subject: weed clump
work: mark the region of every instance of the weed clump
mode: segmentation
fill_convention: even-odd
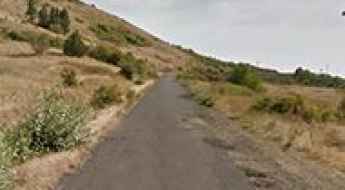
[[[121,58],[122,57],[122,53],[118,50],[108,46],[104,45],[98,45],[89,52],[89,56],[97,60],[101,61],[115,65],[117,65]]]
[[[52,37],[47,34],[39,33],[31,31],[19,31],[21,32],[15,31],[11,31],[6,34],[6,35],[9,39],[17,41],[27,42],[31,44],[37,53],[43,52],[45,50],[49,47],[62,48],[63,44],[63,40],[59,38]]]
[[[75,71],[70,69],[64,68],[60,74],[61,78],[62,78],[62,82],[65,87],[73,87],[78,85],[78,81],[76,72]]]
[[[103,109],[107,107],[109,105],[115,103],[120,103],[123,101],[122,97],[122,93],[119,88],[117,85],[109,87],[107,86],[102,86],[95,90],[93,97],[91,101],[91,104],[94,108],[99,109]]]
[[[127,78],[133,81],[138,84],[141,84],[145,79],[156,77],[156,72],[152,65],[151,65],[144,60],[140,59],[137,59],[133,54],[129,53],[122,57],[118,65],[122,70],[122,74]]]
[[[17,162],[21,163],[34,156],[52,152],[58,152],[70,149],[83,143],[88,133],[85,127],[89,112],[87,108],[76,104],[71,104],[56,93],[48,93],[43,99],[39,106],[22,121],[7,130],[2,140],[9,153],[11,162]]]
[[[285,97],[266,97],[258,99],[254,105],[252,106],[254,110],[260,111],[264,111],[269,113],[284,114],[288,114],[296,116],[304,120],[305,122],[310,123],[315,122],[313,121],[324,122],[333,121],[337,119],[338,115],[336,112],[329,109],[322,108],[317,105],[308,105],[305,101],[302,96],[298,95],[293,96]]]

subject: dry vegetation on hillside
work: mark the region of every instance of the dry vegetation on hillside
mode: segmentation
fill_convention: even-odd
[[[316,188],[321,189],[336,189],[343,188],[343,183],[345,166],[345,156],[344,152],[345,136],[343,104],[345,93],[344,89],[313,87],[294,84],[289,85],[275,84],[254,77],[255,71],[250,69],[245,72],[240,71],[232,66],[213,65],[207,62],[193,62],[179,71],[178,78],[189,90],[193,98],[201,105],[211,107],[224,113],[253,138],[256,143],[263,145],[258,151],[263,151],[279,164],[281,170],[310,184],[310,189]],[[228,134],[228,140],[235,137],[236,129],[232,129],[230,133],[226,132],[230,129],[225,128],[216,132],[223,134]],[[262,82],[260,90],[247,84],[257,84]],[[295,162],[286,161],[290,159]],[[313,176],[309,173],[313,171]],[[274,177],[282,177],[278,175]]]
[[[32,1],[38,12],[31,11],[33,15],[26,15],[28,4],[23,0],[12,0],[10,1],[0,1],[0,147],[1,154],[0,161],[0,189],[11,189],[15,184],[15,189],[51,189],[61,176],[70,171],[72,165],[76,168],[87,154],[88,150],[97,142],[97,138],[103,135],[109,122],[116,122],[119,115],[135,103],[142,92],[157,77],[158,72],[173,68],[185,62],[188,55],[140,29],[115,16],[106,13],[90,5],[85,4],[77,0],[44,0]],[[41,16],[41,12],[47,3],[48,17]],[[48,26],[43,26],[42,18],[50,18]],[[38,164],[47,166],[37,168]],[[64,130],[68,135],[60,134]]]

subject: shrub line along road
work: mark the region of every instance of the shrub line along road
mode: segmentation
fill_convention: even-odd
[[[185,97],[185,90],[177,84],[173,76],[169,75],[162,78],[121,124],[121,126],[113,131],[106,140],[98,145],[89,161],[87,161],[81,170],[75,174],[64,178],[57,189],[62,190],[252,190],[248,183],[248,179],[239,171],[233,167],[230,161],[226,159],[225,152],[211,146],[202,141],[204,134],[198,130],[192,130],[182,126],[181,120],[196,117],[196,109],[201,109],[193,101]]]

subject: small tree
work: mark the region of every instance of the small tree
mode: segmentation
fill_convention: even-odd
[[[60,23],[62,27],[63,31],[65,34],[69,32],[70,30],[71,21],[70,18],[69,13],[67,9],[64,9],[60,12],[59,17],[61,21],[61,23]]]
[[[79,31],[76,31],[68,37],[65,41],[64,46],[64,54],[70,56],[75,56],[79,57],[84,56],[87,51],[87,47],[84,43],[80,34]]]
[[[50,15],[49,6],[48,4],[45,4],[39,12],[39,24],[40,26],[45,28],[49,28],[50,24],[50,19],[51,19]]]
[[[27,0],[27,5],[28,5],[27,9],[26,14],[29,18],[30,21],[33,22],[34,22],[38,15],[37,2],[37,0]]]

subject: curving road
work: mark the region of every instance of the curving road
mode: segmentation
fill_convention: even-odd
[[[120,127],[113,131],[109,138],[100,144],[95,150],[91,158],[77,174],[70,176],[65,176],[57,190],[252,190],[246,177],[231,165],[231,162],[227,160],[224,152],[211,146],[203,141],[204,132],[184,127],[182,120],[197,116],[196,110],[201,109],[191,100],[184,97],[185,93],[184,89],[178,85],[173,76],[166,76],[155,86],[122,123]]]

